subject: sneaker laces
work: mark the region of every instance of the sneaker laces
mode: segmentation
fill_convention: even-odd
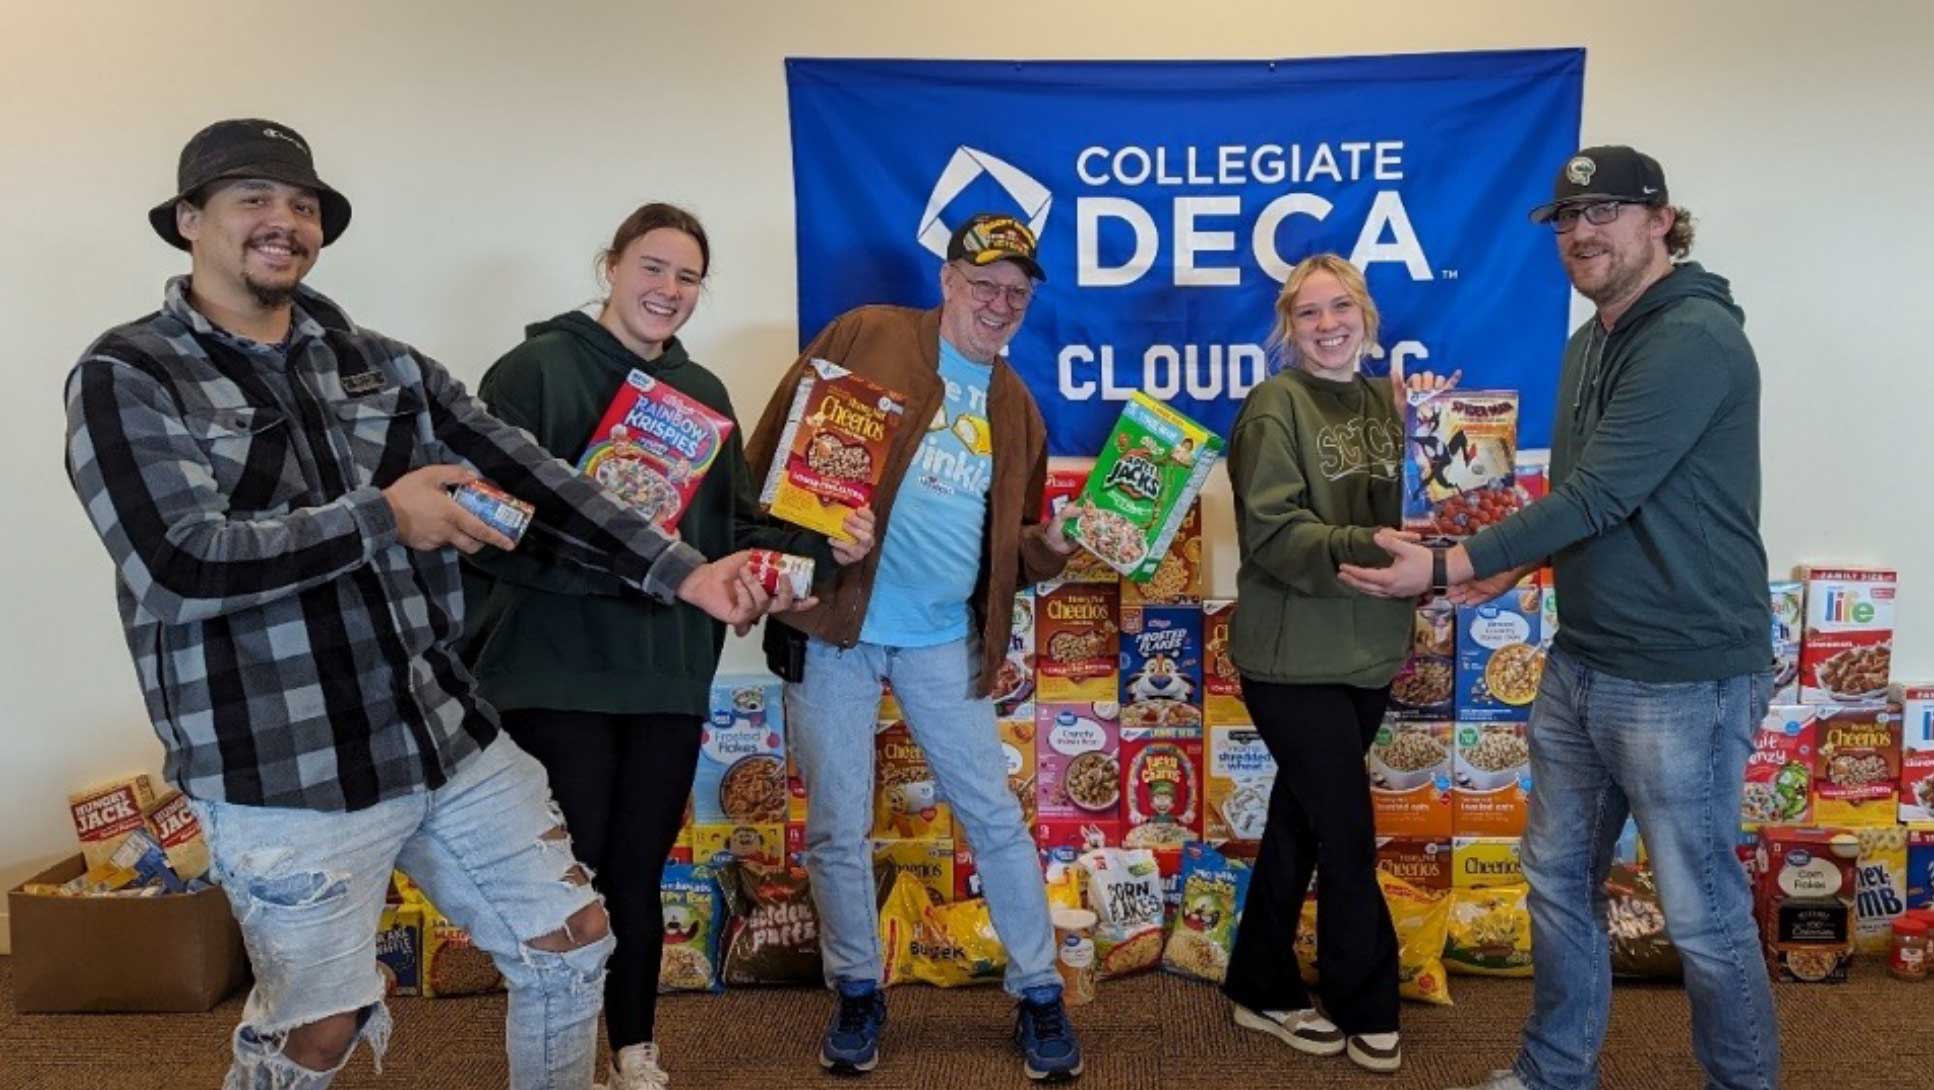
[[[835,1022],[835,1032],[841,1034],[863,1034],[873,1014],[876,1003],[876,993],[869,993],[863,996],[841,996]]]
[[[1028,1005],[1033,1017],[1034,1032],[1037,1039],[1050,1040],[1059,1040],[1070,1036],[1064,1005],[1059,1001],[1055,1002]]]

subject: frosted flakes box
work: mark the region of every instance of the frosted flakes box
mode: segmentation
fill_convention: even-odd
[[[1079,468],[1064,466],[1051,466],[1047,473],[1043,495],[1042,521],[1049,522],[1068,504],[1076,501],[1084,489],[1093,466],[1093,459],[1081,459]],[[1121,575],[1090,551],[1078,549],[1069,558],[1061,574],[1042,586],[1046,588],[1068,582],[1089,582],[1116,583]]]
[[[709,720],[701,732],[701,746],[693,788],[694,821],[699,824],[782,824],[789,816],[790,798],[784,745],[782,683],[769,675],[721,675],[711,684]]]
[[[1771,633],[1775,664],[1774,687],[1771,704],[1794,704],[1799,702],[1799,668],[1802,633],[1805,621],[1804,600],[1805,585],[1798,581],[1773,581],[1768,583],[1773,626]]]
[[[1122,580],[1122,600],[1124,607],[1132,605],[1174,605],[1199,603],[1202,595],[1203,544],[1201,526],[1201,504],[1199,498],[1188,505],[1186,515],[1168,549],[1159,560],[1144,561],[1148,573],[1145,578],[1134,577]]]
[[[1260,841],[1266,823],[1269,800],[1276,771],[1275,761],[1255,727],[1242,725],[1213,725],[1206,729],[1205,768],[1204,839],[1213,844]]]
[[[997,714],[1004,716],[1031,714],[1030,706],[1034,697],[1037,659],[1035,649],[1037,600],[1033,590],[1022,590],[1015,596],[1008,645],[992,689],[992,697],[996,705]]]
[[[1841,567],[1812,567],[1805,570],[1805,621],[1802,633],[1799,669],[1800,700],[1804,703],[1841,704],[1884,700],[1889,684],[1897,575],[1892,569]]]
[[[1384,721],[1365,757],[1376,832],[1380,835],[1437,838],[1450,837],[1453,826],[1453,726],[1450,722]]]
[[[580,473],[601,485],[663,530],[673,530],[734,429],[732,419],[643,371],[631,370],[593,431],[577,464]]]
[[[1790,823],[1805,824],[1812,819],[1812,781],[1819,730],[1813,707],[1788,704],[1771,706],[1755,735],[1754,746],[1747,763],[1741,813],[1742,824]]]
[[[941,796],[936,778],[924,753],[904,720],[882,723],[875,736],[875,786],[873,835],[877,838],[924,839],[948,836],[952,827],[951,809]]]
[[[1067,536],[1132,581],[1147,582],[1157,571],[1224,446],[1218,434],[1137,390],[1130,399],[1106,440],[1066,527]]]
[[[1403,880],[1424,893],[1436,897],[1447,895],[1453,887],[1453,841],[1447,838],[1426,838],[1379,836],[1376,842],[1376,866],[1381,870]]]
[[[1118,585],[1070,582],[1041,593],[1036,601],[1036,701],[1049,703],[1118,701],[1119,658]]]
[[[1406,397],[1403,520],[1405,529],[1421,534],[1427,542],[1442,544],[1461,540],[1516,512],[1525,502],[1515,483],[1518,394],[1514,391],[1452,390],[1410,391]]]
[[[894,433],[905,418],[904,397],[829,361],[812,358],[802,372],[759,499],[772,516],[845,541],[844,520],[852,511],[871,504]]]
[[[1934,822],[1934,685],[1904,685],[1894,687],[1893,700],[1902,708],[1902,747],[1898,818],[1903,823],[1919,823]]]
[[[1391,718],[1424,720],[1445,720],[1453,718],[1456,683],[1456,646],[1457,608],[1444,596],[1429,596],[1420,602],[1414,614],[1411,646],[1408,658],[1391,683],[1388,714]]]
[[[1122,606],[1120,614],[1120,722],[1123,738],[1153,736],[1200,738],[1202,722],[1202,614],[1199,606]]]
[[[1037,814],[1042,822],[1119,823],[1122,814],[1119,739],[1115,705],[1110,701],[1099,705],[1092,703],[1042,703],[1036,705]]]
[[[1236,603],[1229,599],[1210,599],[1203,602],[1203,659],[1204,721],[1212,725],[1251,725],[1251,714],[1243,701],[1240,672],[1230,654],[1229,640]]]
[[[1463,722],[1526,721],[1541,679],[1544,657],[1541,647],[1542,591],[1534,585],[1520,585],[1483,604],[1457,606],[1456,659],[1458,665],[1455,698],[1456,717]]]
[[[1453,829],[1458,835],[1515,837],[1523,835],[1531,789],[1527,727],[1525,723],[1459,723],[1456,727],[1455,754],[1453,774]]]
[[[1888,705],[1816,706],[1818,742],[1813,773],[1813,820],[1822,825],[1849,826],[1894,825],[1898,813],[1901,754],[1901,718],[1899,710]]]
[[[1520,860],[1520,837],[1472,837],[1460,836],[1452,839],[1452,885],[1456,888],[1493,888],[1526,883]]]
[[[1144,738],[1122,741],[1120,748],[1123,777],[1124,847],[1179,848],[1183,843],[1201,839],[1203,830],[1203,744],[1200,738]]]

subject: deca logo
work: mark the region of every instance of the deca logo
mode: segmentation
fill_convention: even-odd
[[[961,145],[956,150],[934,185],[920,220],[916,238],[923,247],[944,260],[954,228],[943,221],[941,215],[949,204],[984,174],[990,176],[1016,203],[1036,238],[1042,238],[1052,204],[1052,194],[1040,182],[1006,161],[985,151]]]

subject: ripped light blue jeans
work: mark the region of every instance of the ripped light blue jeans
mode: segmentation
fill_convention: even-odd
[[[339,1013],[358,1012],[358,1039],[368,1042],[379,1068],[391,1025],[373,943],[393,866],[414,878],[442,913],[469,931],[476,946],[491,955],[508,984],[507,1049],[512,1090],[587,1090],[592,1086],[604,969],[614,941],[609,935],[561,953],[532,947],[598,898],[574,860],[542,766],[502,735],[442,786],[348,813],[244,806],[195,801],[217,877],[239,922],[256,980],[233,1038],[234,1056],[224,1090],[312,1090],[330,1085],[354,1045],[331,1070],[310,1070],[282,1054],[289,1031]]]

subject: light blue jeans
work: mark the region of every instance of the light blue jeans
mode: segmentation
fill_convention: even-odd
[[[1699,683],[1650,683],[1621,678],[1587,667],[1561,650],[1549,655],[1529,724],[1532,791],[1520,860],[1530,886],[1529,907],[1533,926],[1534,1002],[1514,1071],[1531,1090],[1588,1090],[1599,1085],[1598,1061],[1612,1001],[1604,881],[1627,813],[1635,818],[1657,880],[1668,932],[1681,956],[1692,1019],[1693,1051],[1712,1090],[1770,1090],[1778,1085],[1779,1049],[1770,986],[1745,875],[1735,856],[1745,764],[1771,694],[1771,674],[1748,674]]]
[[[815,639],[808,642],[803,682],[786,686],[787,732],[808,791],[806,859],[820,921],[824,972],[829,984],[842,979],[880,981],[883,972],[871,850],[875,739],[882,680],[890,681],[912,735],[927,756],[941,795],[950,803],[971,844],[994,926],[1009,956],[1004,987],[1013,996],[1032,986],[1059,983],[1039,856],[1007,778],[992,701],[975,695],[980,671],[976,643],[970,638],[930,647],[902,649],[861,642],[849,650]]]
[[[234,1059],[224,1084],[227,1090],[310,1090],[328,1086],[339,1069],[313,1072],[282,1054],[288,1031],[341,1012],[360,1012],[360,1035],[380,1063],[391,1025],[375,955],[374,940],[392,868],[399,867],[416,880],[441,912],[468,930],[477,947],[491,954],[510,991],[505,1035],[513,1090],[587,1090],[592,1086],[604,967],[614,942],[610,935],[559,954],[527,945],[556,931],[597,896],[579,876],[542,766],[502,734],[441,787],[347,813],[195,802],[216,874],[239,922],[256,980],[233,1038]]]

